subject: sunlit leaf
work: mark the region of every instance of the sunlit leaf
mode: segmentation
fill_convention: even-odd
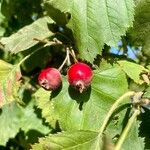
[[[143,73],[147,73],[150,71],[148,70],[142,66],[135,63],[134,63],[127,61],[118,61],[119,64],[121,68],[130,78],[134,80],[134,82],[138,83],[139,84],[145,83],[144,82],[144,80],[142,80],[141,75]]]
[[[26,50],[35,45],[39,42],[33,39],[35,38],[41,40],[42,40],[49,37],[53,35],[53,33],[49,30],[48,25],[49,24],[53,22],[49,17],[44,17],[37,20],[31,24],[22,28],[16,33],[13,34],[9,37],[3,37],[0,41],[1,45],[3,45],[4,49],[13,53],[17,53],[21,51]]]
[[[124,142],[123,147],[122,145],[123,149],[127,150],[131,150],[135,149],[140,150],[144,150],[145,145],[144,140],[144,138],[140,137],[139,134],[139,128],[140,124],[139,121],[135,121],[133,125],[132,123],[132,127],[129,133],[128,132],[128,136],[127,136],[125,141]]]
[[[34,111],[34,106],[32,102],[30,103],[29,103],[27,107],[23,107],[19,106],[15,103],[12,103],[8,105],[5,105],[2,109],[2,111],[0,115],[0,145],[5,145],[7,141],[11,138],[14,138],[21,128],[26,134],[29,130],[36,130],[43,134],[46,134],[50,132],[50,129],[42,124],[42,120],[39,118],[37,116]]]
[[[100,150],[102,146],[98,138],[98,133],[90,131],[76,131],[74,132],[65,132],[52,135],[49,135],[48,137],[40,139],[38,144],[33,145],[32,148],[34,150],[42,150],[46,149],[49,150],[64,149],[69,149],[76,150],[74,149],[85,150]]]
[[[92,0],[74,0],[70,1],[66,0],[44,0],[45,4],[48,11],[53,10],[52,15],[52,17],[50,12],[50,14],[48,14],[56,21],[57,21],[59,16],[61,13],[65,13],[65,14],[69,13],[71,14],[71,18],[67,26],[71,29],[74,35],[75,40],[77,48],[79,51],[81,59],[85,59],[92,62],[96,56],[97,54],[101,54],[104,43],[105,43],[110,46],[116,46],[119,40],[121,35],[124,35],[128,27],[132,26],[133,17],[134,11],[134,4],[133,0],[118,0],[114,1],[102,0],[97,0],[93,2]]]
[[[68,149],[75,150],[79,149],[80,150],[102,150],[105,148],[107,148],[107,150],[113,150],[115,145],[111,144],[107,137],[105,139],[107,138],[107,143],[106,141],[102,140],[102,138],[99,134],[98,132],[94,132],[86,130],[79,130],[81,131],[76,130],[78,131],[68,132],[64,132],[47,136],[47,137],[39,139],[39,143],[32,145],[32,149],[35,150],[46,150],[44,149],[51,150],[57,150],[55,149],[63,150]],[[122,147],[124,149],[132,150],[133,149],[143,150],[144,148],[144,142],[142,138],[138,137],[138,127],[135,123],[132,128]]]
[[[4,105],[16,100],[17,102],[18,90],[19,88],[21,75],[20,68],[18,65],[12,65],[2,60],[0,60],[0,107],[2,107]]]
[[[145,90],[144,97],[150,98],[150,86]]]
[[[4,17],[1,13],[0,11],[0,37],[3,36],[3,35],[5,31],[5,29],[2,25],[2,24],[4,21]],[[1,7],[1,3],[0,6]],[[1,9],[0,10],[1,12]]]

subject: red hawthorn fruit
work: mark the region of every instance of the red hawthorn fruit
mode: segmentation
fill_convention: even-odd
[[[81,93],[88,88],[91,84],[92,79],[93,75],[92,69],[86,64],[84,63],[79,62],[74,64],[68,69],[68,70],[67,74],[69,83],[70,83],[70,85],[74,87]]]
[[[54,68],[47,68],[43,70],[42,70],[38,77],[38,81],[41,87],[42,87],[47,90],[52,90],[52,91],[57,89],[61,84],[62,80],[61,75],[58,69]]]

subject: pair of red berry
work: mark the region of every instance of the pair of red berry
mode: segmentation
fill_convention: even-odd
[[[67,76],[69,84],[74,87],[81,93],[91,85],[91,83],[93,75],[92,69],[86,64],[84,63],[78,62],[70,66],[70,67],[67,72]],[[48,68],[43,70],[42,70],[40,74],[39,75],[38,79],[40,86],[47,90],[55,90],[61,85],[62,81],[61,75],[59,70],[55,68]]]

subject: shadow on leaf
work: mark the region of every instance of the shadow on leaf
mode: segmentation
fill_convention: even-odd
[[[51,92],[50,99],[51,100],[54,98],[61,92],[62,88],[62,84],[61,82],[61,86],[57,89]]]
[[[85,91],[83,93],[79,93],[79,91],[78,91],[72,87],[70,86],[69,85],[68,92],[71,98],[77,102],[78,104],[79,102],[79,109],[82,110],[82,108],[83,104],[89,100],[90,99],[91,91],[91,87],[90,87]]]

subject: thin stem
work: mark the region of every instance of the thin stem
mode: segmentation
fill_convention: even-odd
[[[59,68],[57,69],[60,71],[61,71],[63,67],[68,60],[70,60],[69,55],[69,49],[66,49],[66,56],[63,62]],[[70,62],[69,61],[69,63],[70,63]]]
[[[138,115],[140,114],[140,110],[136,109],[133,114],[131,118],[129,120],[127,124],[120,137],[116,145],[114,150],[120,150],[124,141],[128,135],[129,132],[135,120],[136,120]]]
[[[104,131],[107,125],[109,120],[113,113],[121,102],[126,98],[134,95],[136,93],[132,91],[130,91],[128,92],[123,95],[118,99],[116,100],[114,104],[113,104],[106,117],[100,129],[99,135],[100,134],[101,135]]]

